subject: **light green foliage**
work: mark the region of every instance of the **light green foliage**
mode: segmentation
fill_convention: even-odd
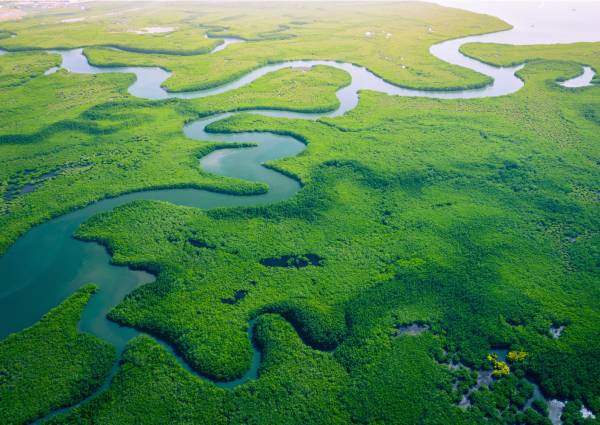
[[[250,109],[273,109],[315,112],[334,110],[340,105],[335,93],[338,89],[351,84],[351,77],[344,71],[334,68],[323,66],[316,66],[308,69],[290,68],[282,69],[257,80],[243,88],[213,96],[208,99],[199,98],[191,101],[195,108],[202,114],[208,115],[220,112]]]
[[[246,321],[260,312],[278,312],[291,322],[308,345],[338,349],[340,362],[359,377],[371,370],[393,388],[407,388],[415,412],[432,405],[432,397],[448,408],[443,395],[432,396],[432,389],[416,385],[423,380],[445,386],[449,375],[436,371],[434,358],[422,358],[418,375],[392,374],[385,352],[392,342],[393,324],[423,321],[436,324],[430,331],[443,336],[444,346],[467,365],[482,366],[490,346],[514,344],[532,355],[525,367],[548,394],[563,397],[583,397],[590,402],[599,394],[597,371],[586,367],[600,355],[592,323],[598,321],[598,270],[593,261],[598,225],[598,201],[580,194],[593,192],[599,172],[588,159],[598,155],[597,122],[589,117],[597,112],[597,87],[569,92],[552,83],[576,67],[562,63],[537,63],[520,72],[527,85],[516,95],[493,99],[446,101],[398,98],[363,91],[359,107],[343,117],[318,121],[282,120],[242,114],[212,125],[212,131],[274,131],[295,134],[309,144],[305,154],[269,164],[299,177],[305,186],[295,198],[275,206],[206,212],[154,202],[140,202],[91,219],[79,232],[80,237],[108,241],[119,263],[158,264],[162,271],[157,281],[138,290],[111,313],[111,319],[159,334],[175,344],[194,367],[206,374],[221,377],[238,377],[248,366],[250,353],[246,337]],[[395,391],[383,392],[379,402],[374,379],[361,381],[364,406],[349,396],[348,407],[358,418],[375,405],[402,401]],[[260,259],[313,253],[324,259],[321,265],[301,268],[264,267]],[[547,328],[558,318],[569,321],[569,332],[557,341],[547,337]],[[235,306],[220,302],[242,288],[249,294]],[[208,243],[214,248],[196,248],[187,241],[191,237]],[[458,414],[438,409],[439,416]],[[364,319],[372,325],[359,326]],[[568,236],[579,235],[573,243]]]
[[[522,362],[527,358],[528,354],[527,352],[521,351],[511,351],[507,354],[507,358],[510,362],[514,363],[518,362]]]
[[[171,5],[154,4],[151,8],[148,3],[138,2],[134,4],[127,2],[95,2],[86,4],[83,9],[79,4],[64,8],[56,9],[28,10],[25,19],[12,22],[2,22],[2,29],[16,35],[16,37],[2,39],[1,46],[8,50],[25,50],[31,48],[60,48],[65,49],[93,45],[111,46],[138,52],[159,52],[186,55],[207,53],[219,44],[219,40],[204,38],[205,31],[194,23],[182,21],[187,5],[183,4],[176,8]],[[148,28],[166,32],[138,34],[136,31],[146,32]]]
[[[488,354],[487,359],[491,364],[493,370],[492,375],[498,378],[506,376],[510,374],[510,369],[506,362],[498,360],[497,354]]]
[[[6,29],[17,33],[17,37],[0,41],[0,47],[11,49],[30,47],[67,47],[116,45],[129,51],[123,52],[94,47],[85,50],[90,62],[100,65],[155,65],[173,71],[173,76],[164,83],[169,90],[179,91],[209,87],[232,80],[265,64],[293,59],[328,59],[355,63],[365,66],[385,79],[404,86],[441,89],[480,86],[489,82],[489,78],[469,70],[440,61],[429,53],[429,47],[437,42],[456,37],[506,29],[508,25],[496,18],[426,3],[407,2],[391,3],[385,5],[363,3],[360,7],[350,4],[279,4],[276,8],[268,4],[243,4],[219,5],[170,2],[164,5],[138,6],[140,10],[102,16],[111,11],[100,3],[91,10],[53,17],[42,16],[4,25]],[[206,44],[216,45],[219,41],[203,38],[202,30],[214,36],[235,36],[245,38],[251,42],[234,44],[212,55],[189,55],[190,51],[202,49]],[[173,27],[177,30],[171,34],[137,35],[122,31],[143,27]],[[59,21],[65,18],[89,17],[86,21],[64,24]],[[120,8],[127,10],[136,7],[128,4]],[[57,32],[59,26],[61,35],[49,37]],[[172,54],[145,54],[151,52]]]
[[[0,97],[3,107],[0,111],[0,145],[24,143],[38,140],[41,133],[45,135],[54,133],[58,130],[65,130],[89,127],[103,131],[92,123],[77,119],[90,107],[104,102],[126,98],[125,88],[134,81],[131,75],[121,74],[110,75],[105,74],[95,75],[72,75],[62,70],[52,74],[33,79],[26,84],[3,88]],[[9,61],[20,61],[21,54],[0,56]]]
[[[89,335],[77,332],[77,325],[82,311],[94,291],[94,287],[89,285],[82,288],[61,304],[49,312],[37,323],[31,327],[9,336],[0,343],[0,419],[3,424],[16,424],[27,423],[48,413],[62,406],[68,406],[84,398],[98,388],[107,375],[115,359],[115,353],[112,346]]]
[[[3,95],[5,91],[10,92],[8,88],[22,84],[33,78],[42,76],[45,71],[52,67],[60,64],[60,55],[35,52],[24,52],[11,55],[0,55],[0,86]],[[9,103],[9,99],[14,100],[5,96],[2,100],[3,108]]]
[[[527,62],[548,60],[555,61],[567,61],[590,66],[597,71],[594,79],[598,80],[598,70],[600,70],[600,43],[582,42],[582,43],[548,45],[524,45],[520,46],[488,43],[489,44],[475,43],[466,44],[461,47],[461,52],[467,55],[490,64],[500,66],[509,66]],[[570,78],[575,76],[580,72],[579,70],[573,75],[564,76]]]
[[[569,400],[569,421],[581,403],[600,412],[599,276],[600,212],[598,193],[600,146],[600,87],[566,90],[555,82],[577,74],[592,44],[555,53],[562,61],[536,60],[519,72],[526,86],[513,95],[487,99],[449,100],[403,98],[362,91],[359,106],[345,116],[314,121],[268,118],[245,113],[211,125],[211,132],[271,131],[295,136],[308,145],[303,154],[267,164],[299,179],[304,186],[295,197],[275,205],[205,211],[158,202],[135,202],[88,220],[76,235],[108,245],[114,263],[160,270],[156,281],[133,292],[109,314],[112,320],[159,336],[173,345],[190,365],[205,376],[226,380],[241,376],[249,366],[252,349],[247,337],[249,319],[257,318],[255,341],[263,353],[259,377],[228,392],[186,371],[149,336],[132,340],[111,386],[98,397],[51,422],[72,424],[309,423],[547,424],[539,403],[521,412],[533,390],[524,375],[536,382],[547,396]],[[1,251],[33,224],[106,196],[155,187],[200,187],[235,193],[259,193],[265,186],[210,175],[198,169],[197,158],[220,146],[186,139],[180,131],[185,122],[218,111],[273,107],[305,111],[326,110],[335,107],[334,91],[349,83],[346,74],[318,66],[310,71],[284,70],[265,77],[245,88],[209,98],[154,102],[131,99],[124,92],[132,77],[113,75],[94,78],[59,73],[53,77],[37,77],[9,90],[20,103],[37,107],[23,98],[33,89],[45,100],[80,84],[103,95],[67,97],[65,110],[29,123],[19,136],[7,134],[0,150],[2,193],[59,170],[31,193],[0,201]],[[358,16],[342,10],[333,19],[310,4],[299,10],[234,5],[188,17],[175,6],[152,21],[147,13],[118,18],[122,25],[153,26],[175,24],[254,40],[211,55],[184,56],[124,53],[100,48],[86,49],[94,62],[160,65],[175,71],[167,86],[172,89],[214,85],[268,62],[292,58],[342,59],[360,63],[389,79],[404,84],[437,88],[485,83],[486,78],[439,62],[426,53],[432,43],[455,36],[504,28],[499,21],[429,5],[403,4],[365,5]],[[471,393],[472,408],[462,410],[455,404],[475,381],[474,371],[452,371],[446,366],[451,358],[475,370],[490,368],[485,356],[496,346],[529,353],[523,362],[511,363],[511,374]],[[35,25],[48,17],[35,16],[3,27],[19,35],[3,42],[16,48],[48,40]],[[516,56],[499,47],[508,64],[523,59],[556,59],[553,48],[529,46]],[[60,42],[102,44],[103,35],[87,42],[82,30],[66,31]],[[419,335],[396,335],[397,324],[428,323],[428,329]],[[60,332],[32,345],[56,349],[68,333]],[[176,48],[176,34],[155,36],[156,49]],[[569,323],[559,340],[547,335],[553,323]],[[26,105],[16,112],[29,120]],[[408,62],[407,71],[399,71],[400,60]],[[110,28],[103,20],[90,28]],[[101,4],[84,13],[101,13]],[[96,370],[105,371],[103,355]],[[244,298],[229,302],[240,291]]]
[[[227,179],[201,172],[196,159],[219,146],[187,139],[182,132],[183,123],[197,116],[243,108],[279,108],[304,111],[321,111],[337,107],[336,90],[350,83],[348,75],[340,70],[324,67],[315,67],[309,70],[284,69],[260,78],[248,86],[216,96],[190,101],[149,102],[128,98],[123,91],[132,81],[131,76],[122,74],[80,75],[61,72],[39,78],[15,88],[3,90],[1,94],[10,106],[0,111],[0,128],[5,131],[0,136],[0,193],[4,189],[5,196],[0,198],[0,224],[3,228],[0,238],[0,252],[4,251],[15,238],[33,224],[102,198],[136,190],[163,187],[196,187],[236,193],[260,192],[266,189],[263,185]],[[42,180],[35,192],[6,199],[6,192],[37,181],[47,172],[57,172],[56,176]],[[11,58],[13,53],[0,57]]]

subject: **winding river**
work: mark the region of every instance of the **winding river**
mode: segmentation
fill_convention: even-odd
[[[145,272],[112,265],[105,249],[96,243],[82,242],[71,237],[79,225],[93,215],[139,199],[168,201],[174,204],[202,208],[230,207],[273,203],[290,198],[300,189],[299,182],[262,166],[265,161],[296,155],[306,147],[294,138],[267,133],[218,134],[205,132],[206,125],[233,115],[228,113],[207,117],[185,126],[183,130],[188,137],[201,141],[218,142],[253,142],[257,147],[218,150],[202,158],[199,163],[203,169],[219,175],[266,183],[271,188],[267,193],[253,196],[235,196],[194,189],[174,189],[142,191],[103,200],[36,226],[18,239],[0,259],[0,338],[34,324],[42,315],[65,299],[86,282],[95,282],[100,289],[85,308],[79,325],[81,329],[113,344],[120,354],[130,339],[141,333],[136,330],[118,325],[106,319],[106,314],[128,294],[140,286],[153,281],[155,277]],[[134,73],[137,79],[128,89],[132,95],[147,99],[188,98],[206,97],[242,87],[271,72],[290,67],[330,66],[348,72],[352,78],[352,83],[336,92],[340,105],[335,111],[318,114],[271,110],[250,111],[259,114],[286,118],[317,119],[324,116],[340,116],[358,105],[358,91],[371,90],[391,95],[425,97],[442,99],[491,97],[515,93],[524,83],[514,75],[523,65],[504,68],[497,68],[464,56],[458,50],[463,43],[478,41],[493,42],[495,33],[446,41],[433,46],[430,52],[443,61],[462,66],[492,77],[494,83],[479,89],[451,91],[428,91],[403,88],[386,82],[365,68],[351,64],[325,60],[290,61],[264,66],[228,84],[205,90],[177,93],[167,92],[160,86],[171,74],[157,67],[97,67],[89,64],[81,49],[53,51],[62,54],[62,68],[74,73]],[[260,363],[260,353],[255,349],[251,366],[242,378],[229,382],[211,382],[222,387],[231,388],[256,377]],[[595,72],[587,66],[579,78],[563,83],[566,87],[588,86]],[[177,357],[184,367],[199,376],[168,344],[158,341]],[[216,53],[231,44],[226,41],[210,53]],[[106,387],[117,368],[116,364],[102,388]],[[249,325],[249,339],[253,331],[252,320]],[[230,42],[242,42],[238,38]],[[512,33],[508,31],[499,36]]]

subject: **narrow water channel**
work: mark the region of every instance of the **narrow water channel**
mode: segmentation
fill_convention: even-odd
[[[34,324],[42,315],[65,299],[85,283],[94,282],[101,288],[84,310],[79,328],[109,342],[121,352],[129,340],[140,333],[133,329],[120,326],[106,319],[106,314],[133,290],[154,280],[154,276],[142,271],[111,265],[109,256],[101,245],[76,240],[72,236],[79,225],[93,215],[139,199],[158,200],[199,208],[230,207],[273,203],[290,198],[300,189],[299,182],[262,166],[265,161],[297,155],[306,147],[294,138],[267,133],[218,134],[205,132],[206,125],[234,114],[229,113],[208,117],[189,124],[183,130],[188,137],[201,141],[218,142],[251,142],[257,145],[251,148],[218,150],[201,159],[200,166],[205,170],[219,175],[266,183],[270,189],[267,193],[253,196],[235,196],[194,189],[174,189],[142,191],[100,201],[37,226],[18,239],[0,259],[0,338]],[[386,82],[365,68],[353,64],[322,60],[302,61],[289,61],[262,67],[233,82],[206,90],[177,93],[167,92],[160,86],[171,74],[158,67],[97,67],[89,64],[82,49],[52,51],[62,54],[62,68],[74,73],[135,73],[136,81],[128,88],[131,95],[147,99],[186,98],[206,97],[239,88],[269,73],[288,67],[330,66],[348,72],[352,78],[351,84],[336,93],[341,106],[330,113],[312,114],[284,111],[251,111],[255,113],[285,118],[316,119],[325,116],[340,116],[358,105],[358,91],[366,89],[394,95],[446,99],[500,96],[516,92],[524,84],[514,73],[523,66],[497,68],[466,57],[458,49],[466,42],[489,41],[491,34],[442,42],[432,47],[430,52],[442,60],[480,72],[493,78],[493,84],[478,89],[454,91],[430,91],[402,88]],[[257,376],[261,355],[256,350],[249,371],[241,378],[232,382],[213,382],[221,387],[231,388]],[[223,43],[212,52],[218,52],[232,43]],[[182,358],[178,357],[183,366],[192,371]],[[591,80],[588,73],[594,71],[587,67],[584,73]],[[169,344],[161,343],[172,352]],[[249,322],[249,336],[253,328]]]

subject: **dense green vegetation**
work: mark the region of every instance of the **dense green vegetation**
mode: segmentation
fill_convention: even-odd
[[[440,353],[443,347],[450,358],[475,367],[491,367],[485,358],[491,347],[508,347],[529,353],[520,368],[551,397],[580,400],[598,411],[600,375],[594,366],[600,357],[600,344],[593,324],[598,320],[598,200],[595,187],[599,177],[592,158],[598,158],[597,121],[589,118],[598,112],[598,88],[569,91],[552,83],[577,70],[573,64],[544,62],[530,65],[520,72],[526,87],[515,95],[494,99],[445,101],[399,98],[364,92],[358,108],[339,118],[318,121],[282,120],[242,114],[212,125],[212,131],[274,131],[294,134],[309,143],[305,154],[270,164],[300,178],[305,186],[292,200],[268,207],[204,211],[153,202],[138,202],[88,221],[78,235],[107,242],[119,264],[156,264],[161,271],[156,282],[137,290],[110,314],[113,320],[147,330],[173,342],[197,370],[219,378],[239,376],[248,366],[250,350],[246,337],[247,319],[265,312],[277,312],[290,321],[307,345],[332,350],[353,381],[339,399],[355,420],[370,422],[378,411],[384,421],[414,422],[428,412],[426,423],[472,422],[489,415],[490,403],[500,412],[507,403],[520,407],[523,398],[507,399],[501,393],[525,384],[512,379],[491,389],[493,402],[482,393],[465,413],[452,406],[451,376],[437,361],[447,361]],[[318,267],[264,267],[260,259],[314,253],[324,260]],[[428,322],[433,328],[419,336],[392,337],[395,323]],[[549,328],[556,323],[569,323],[559,340],[551,338]],[[219,302],[242,289],[248,293],[236,304]],[[538,423],[534,411],[518,417],[526,423]],[[190,237],[211,244],[211,249],[193,247]],[[498,419],[512,424],[515,413],[511,414]]]
[[[464,47],[466,54],[499,64],[530,62],[519,74],[526,86],[514,95],[477,100],[442,100],[396,97],[362,91],[358,107],[344,116],[314,121],[265,117],[245,112],[212,124],[208,131],[231,133],[267,131],[294,136],[308,146],[302,154],[266,164],[302,182],[302,189],[293,198],[273,205],[204,210],[141,200],[89,219],[75,236],[106,245],[115,264],[152,270],[158,278],[127,296],[108,316],[114,321],[149,333],[129,342],[113,380],[98,396],[46,422],[53,424],[414,424],[548,425],[548,403],[531,399],[536,383],[547,398],[565,399],[564,424],[598,423],[578,413],[584,405],[600,416],[600,192],[600,86],[569,90],[555,83],[580,73],[580,63],[599,68],[596,44],[521,47],[477,44]],[[59,60],[55,54],[20,52],[0,56],[1,94],[0,135],[0,255],[32,225],[106,197],[151,188],[194,187],[236,194],[263,193],[265,185],[214,176],[198,168],[198,158],[225,146],[186,139],[181,128],[194,119],[219,112],[274,108],[308,112],[335,109],[335,91],[350,83],[346,73],[326,67],[281,70],[234,91],[195,100],[145,101],[126,94],[132,75],[42,74]],[[92,62],[164,66],[175,72],[166,86],[176,89],[214,85],[268,62],[292,58],[329,58],[358,62],[398,83],[437,88],[478,85],[488,80],[467,70],[440,64],[426,52],[431,43],[459,35],[506,28],[499,20],[428,5],[404,4],[365,6],[358,15],[343,9],[332,19],[326,6],[204,6],[202,15],[188,12],[199,5],[140,6],[113,16],[105,4],[88,4],[84,11],[64,8],[2,25],[2,31],[18,35],[0,42],[6,48],[97,46],[85,49]],[[116,355],[109,345],[77,331],[77,322],[94,289],[87,285],[28,329],[0,341],[0,423],[27,423],[59,407],[78,403],[102,383]],[[261,353],[259,378],[226,390],[184,368],[152,335],[169,343],[202,376],[218,380],[238,379],[249,367],[253,348],[247,334],[255,318],[254,343]],[[251,41],[212,55],[199,55],[219,42],[202,38],[203,34],[237,35]],[[174,25],[174,33],[132,34],[127,29]],[[398,333],[399,326],[421,325],[420,333]],[[492,354],[494,349],[510,350],[505,363]],[[552,337],[550,328],[565,326],[559,338]],[[110,51],[105,45],[119,45],[130,52]]]
[[[77,409],[71,414],[56,418],[51,424],[178,423],[244,424],[277,423],[300,424],[307,423],[326,424],[337,423],[341,424],[348,423],[348,414],[336,400],[339,392],[346,383],[346,374],[330,353],[322,353],[306,347],[289,324],[277,316],[267,315],[261,317],[257,324],[257,338],[263,352],[263,360],[260,379],[237,388],[229,392],[192,376],[178,365],[164,350],[149,338],[141,337],[132,342],[123,357],[123,362],[110,390],[92,402]]]
[[[277,71],[258,80],[241,89],[213,96],[208,99],[199,98],[191,101],[197,111],[203,115],[210,115],[221,112],[249,109],[271,109],[290,110],[303,112],[320,112],[334,110],[340,105],[335,93],[337,90],[351,83],[351,78],[347,73],[338,69],[324,66],[316,66],[308,69],[300,68],[288,68]]]
[[[93,64],[157,65],[174,72],[165,85],[168,89],[180,91],[209,87],[234,79],[265,64],[292,59],[328,59],[355,63],[365,66],[385,79],[401,85],[422,88],[472,87],[489,83],[489,78],[467,69],[442,62],[429,54],[429,47],[440,41],[465,35],[496,31],[508,28],[505,23],[491,16],[480,15],[427,3],[405,2],[381,4],[304,4],[300,7],[283,3],[277,5],[233,3],[227,5],[204,3],[170,3],[163,5],[96,3],[89,6],[82,12],[76,7],[49,15],[32,16],[19,22],[2,24],[2,29],[16,33],[16,38],[0,40],[0,47],[11,50],[32,47],[48,48],[90,46],[118,46],[127,52],[98,47],[84,49]],[[196,54],[218,44],[218,40],[202,38],[204,32],[213,36],[237,36],[251,42],[231,45],[214,55]],[[126,31],[146,27],[174,28],[175,32],[138,35]],[[76,19],[87,18],[83,21],[63,23],[62,19]],[[113,15],[115,8],[122,11]]]
[[[13,334],[0,342],[0,417],[4,425],[27,423],[48,413],[62,406],[69,406],[89,395],[101,385],[115,360],[115,350],[111,345],[92,336],[77,332],[77,325],[83,309],[95,290],[91,284],[82,288],[57,307],[46,314],[37,324],[18,333]]]
[[[319,66],[308,70],[286,69],[275,72],[257,80],[248,86],[209,98],[189,101],[150,102],[131,99],[124,90],[132,81],[132,75],[116,74],[82,75],[62,71],[46,76],[41,76],[19,86],[4,89],[0,95],[8,106],[0,111],[0,197],[0,224],[4,230],[0,233],[0,253],[31,225],[102,198],[136,190],[157,187],[196,187],[238,193],[250,193],[266,190],[262,185],[218,177],[203,172],[198,168],[197,158],[220,146],[191,140],[183,136],[182,129],[185,122],[204,115],[232,110],[254,108],[278,108],[302,111],[319,111],[337,108],[338,102],[334,92],[349,83],[349,76],[340,70]],[[13,69],[30,62],[29,56],[22,54],[9,54],[0,57],[12,61]],[[33,184],[37,188],[34,192],[18,196],[24,186]],[[42,59],[54,57],[46,54],[36,54]]]
[[[9,92],[8,88],[20,85],[32,79],[40,76],[51,67],[60,65],[60,55],[32,52],[24,52],[8,56],[6,55],[0,55],[0,88],[3,88],[2,95],[5,91]],[[3,105],[7,105],[9,97],[2,97]]]
[[[461,47],[461,51],[465,54],[491,64],[499,66],[509,66],[527,62],[548,60],[557,61],[568,61],[590,66],[596,70],[595,80],[598,81],[598,71],[600,68],[600,43],[582,43],[551,45],[517,46],[512,45],[471,43]]]
[[[6,74],[7,86],[3,88],[0,97],[4,106],[0,112],[0,145],[14,145],[36,141],[62,130],[79,129],[102,132],[103,128],[88,120],[79,119],[84,112],[94,105],[126,97],[126,87],[133,82],[132,76],[124,74],[106,75],[69,75],[64,69],[44,77],[43,72],[61,59],[58,55],[20,53],[0,56],[0,60],[12,63],[13,69],[18,67],[17,64],[24,63],[34,74],[27,78],[21,78],[20,84],[11,84],[11,73]],[[31,54],[36,55],[37,63],[29,64]],[[49,63],[49,59],[53,62],[47,68],[43,67]]]
[[[139,1],[136,5],[126,2],[97,2],[85,5],[83,9],[78,5],[55,9],[30,9],[23,20],[12,22],[2,22],[2,30],[9,34],[15,34],[17,37],[2,39],[2,47],[8,50],[24,50],[30,48],[71,48],[92,45],[112,46],[132,51],[173,53],[182,55],[205,54],[219,44],[220,40],[203,38],[205,31],[196,24],[182,21],[186,6],[180,5],[177,11],[170,7],[150,6]],[[156,28],[165,32],[139,34],[135,31],[142,32],[147,28]]]

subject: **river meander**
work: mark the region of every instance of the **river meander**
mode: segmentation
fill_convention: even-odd
[[[169,189],[136,192],[100,201],[32,228],[15,242],[0,260],[0,338],[34,324],[46,312],[57,305],[85,283],[94,282],[100,289],[85,308],[79,328],[113,344],[120,353],[129,340],[141,333],[133,329],[120,326],[106,319],[106,314],[134,289],[155,279],[147,272],[112,265],[105,248],[97,244],[76,240],[72,236],[76,229],[91,216],[139,199],[167,201],[174,204],[202,208],[230,207],[273,203],[288,199],[300,190],[300,184],[295,180],[262,166],[265,161],[296,155],[306,147],[292,137],[263,133],[217,134],[205,132],[206,125],[234,114],[230,113],[208,117],[189,124],[183,130],[188,137],[201,141],[218,142],[251,142],[257,145],[251,148],[218,150],[201,159],[200,166],[205,170],[219,175],[266,183],[270,189],[264,195],[238,196],[193,189]],[[137,79],[128,89],[132,95],[146,99],[187,98],[207,97],[239,88],[269,73],[288,67],[330,66],[349,72],[353,82],[336,93],[340,103],[338,110],[319,114],[282,111],[251,111],[260,114],[286,118],[317,119],[321,117],[342,115],[358,105],[359,90],[371,90],[392,95],[426,97],[444,99],[490,97],[510,94],[520,89],[523,83],[514,73],[524,65],[504,68],[497,68],[464,56],[458,50],[463,43],[478,41],[495,41],[494,36],[503,38],[512,31],[502,33],[468,37],[443,42],[431,48],[431,53],[444,61],[469,68],[493,78],[493,84],[477,89],[453,91],[428,91],[403,88],[386,82],[365,68],[353,64],[322,60],[284,62],[265,66],[251,72],[236,81],[206,90],[177,93],[167,92],[160,86],[171,74],[157,67],[96,67],[89,64],[81,49],[57,51],[62,57],[62,68],[74,73],[134,73]],[[232,382],[213,382],[219,386],[231,388],[257,376],[261,355],[255,350],[252,364],[244,376]],[[583,74],[588,84],[593,72],[588,66]],[[227,47],[225,42],[210,53],[217,52]],[[184,368],[191,370],[184,360],[178,357]],[[174,352],[168,344],[162,343],[169,351]]]

